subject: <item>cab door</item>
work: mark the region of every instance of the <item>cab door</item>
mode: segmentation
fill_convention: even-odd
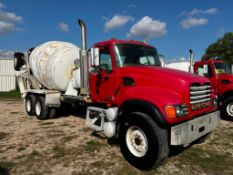
[[[99,66],[95,72],[90,74],[91,84],[91,94],[94,101],[99,103],[116,104],[116,91],[117,93],[119,87],[118,80],[118,74],[116,69],[114,69],[113,58],[113,51],[111,51],[110,45],[106,45],[99,48],[99,58],[100,62]]]

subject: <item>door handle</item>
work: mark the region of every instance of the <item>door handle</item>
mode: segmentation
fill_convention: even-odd
[[[104,76],[103,79],[103,81],[107,81],[109,78],[109,76]]]

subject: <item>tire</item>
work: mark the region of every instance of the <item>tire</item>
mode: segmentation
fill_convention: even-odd
[[[23,53],[17,52],[14,54],[14,68],[16,71],[20,71],[20,68],[25,64],[24,55]]]
[[[227,97],[223,100],[221,108],[221,114],[222,114],[221,116],[225,119],[231,121],[233,121],[233,96],[228,96],[230,97]]]
[[[56,117],[57,112],[57,108],[49,108],[49,117],[47,118],[51,119]]]
[[[19,62],[17,58],[14,58],[13,62],[14,60],[14,69],[17,71],[21,70],[20,69]]]
[[[45,107],[45,98],[42,96],[38,96],[40,97],[37,97],[35,105],[35,111],[36,117],[40,120],[44,120],[49,118],[49,109],[46,105]]]
[[[35,109],[36,97],[34,95],[30,94],[26,96],[25,101],[25,109],[28,116],[34,116],[35,114]]]
[[[162,128],[157,125],[154,120],[150,119],[152,118],[146,114],[139,112],[133,112],[126,117],[121,123],[119,136],[120,142],[120,148],[123,155],[128,162],[135,167],[141,170],[148,170],[160,166],[163,162],[168,156],[169,152],[168,135],[167,129]]]

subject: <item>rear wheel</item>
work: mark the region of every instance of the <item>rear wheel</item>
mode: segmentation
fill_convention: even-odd
[[[35,111],[36,117],[40,120],[44,120],[49,118],[49,109],[45,104],[45,98],[42,96],[38,96],[40,97],[37,97],[35,105]]]
[[[152,168],[157,167],[162,164],[162,163],[167,157],[169,153],[168,136],[167,130],[158,126],[151,118],[151,117],[146,114],[138,112],[135,112],[128,115],[124,120],[120,127],[120,145],[121,151],[126,160],[132,165],[139,169],[143,170],[147,170]]]
[[[49,108],[49,118],[51,119],[56,117],[57,113],[57,108]]]
[[[233,121],[233,97],[231,96],[228,97],[223,100],[223,102],[221,108],[221,110],[223,117],[224,118],[228,120]]]
[[[30,94],[25,98],[25,107],[27,115],[31,116],[35,115],[35,107],[36,97],[34,95]]]

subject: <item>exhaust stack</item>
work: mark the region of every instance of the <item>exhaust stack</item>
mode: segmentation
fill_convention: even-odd
[[[88,95],[90,94],[89,85],[89,63],[87,54],[86,37],[86,26],[84,22],[80,19],[79,18],[78,22],[80,26],[81,30],[82,45],[82,49],[80,53],[81,57],[80,58],[80,70],[81,78],[80,76],[81,82],[81,94],[84,95]]]
[[[193,73],[193,65],[194,51],[193,53],[192,49],[189,49],[190,57],[190,61],[189,72],[192,73]]]
[[[80,19],[78,19],[78,22],[80,26],[81,30],[82,44],[82,48],[83,50],[87,50],[86,41],[86,26],[84,22]]]

